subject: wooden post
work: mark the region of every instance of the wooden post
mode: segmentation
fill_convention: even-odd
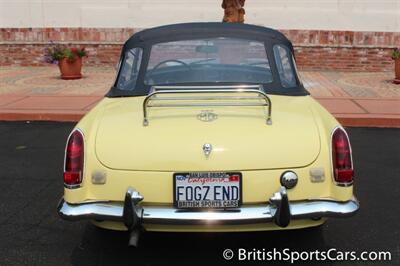
[[[245,0],[223,0],[222,5],[221,5],[224,10],[224,13],[223,22],[236,23],[243,23],[244,21],[245,10],[244,9]]]

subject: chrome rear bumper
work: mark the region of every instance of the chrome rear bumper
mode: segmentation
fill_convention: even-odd
[[[125,202],[121,203],[105,202],[90,202],[79,204],[69,204],[62,199],[59,204],[58,209],[58,213],[63,219],[70,220],[80,220],[84,219],[117,221],[125,223],[128,228],[144,224],[186,225],[207,224],[252,224],[273,222],[282,227],[287,226],[292,219],[316,219],[326,217],[348,217],[353,215],[359,210],[359,204],[356,198],[346,202],[340,202],[324,200],[317,200],[298,202],[289,202],[287,197],[286,190],[282,189],[269,199],[269,204],[259,205],[244,205],[240,208],[231,210],[199,211],[194,211],[180,210],[170,206],[148,206],[139,204],[142,198],[138,201],[136,191],[128,190],[125,198]]]

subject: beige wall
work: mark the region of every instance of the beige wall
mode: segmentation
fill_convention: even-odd
[[[0,27],[6,28],[15,27],[126,27],[145,28],[158,25],[192,21],[220,21],[222,17],[221,0],[113,0],[0,0]],[[334,30],[370,31],[389,31],[400,32],[400,0],[265,0],[246,0],[246,22],[282,29],[311,29]]]

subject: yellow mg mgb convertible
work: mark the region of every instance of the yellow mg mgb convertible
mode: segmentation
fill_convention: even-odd
[[[349,217],[358,211],[359,205],[353,194],[353,166],[350,142],[346,132],[336,120],[310,96],[303,86],[296,71],[292,44],[284,35],[274,30],[252,25],[217,23],[190,23],[166,26],[145,30],[135,34],[124,44],[115,83],[104,99],[77,124],[67,140],[64,169],[64,196],[58,207],[59,216],[68,220],[90,219],[97,226],[110,229],[130,231],[130,244],[136,245],[140,231],[248,231],[290,229],[312,227],[323,224],[328,217]]]

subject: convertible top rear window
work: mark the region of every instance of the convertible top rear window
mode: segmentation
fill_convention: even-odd
[[[269,83],[273,81],[272,75],[264,43],[242,39],[226,38],[210,38],[212,39],[188,40],[155,44],[152,48],[150,55],[149,62],[145,76],[145,84],[150,85],[158,85],[196,83],[212,82],[256,83],[260,84]]]
[[[274,51],[274,55],[279,75],[281,83],[284,88],[291,88],[296,86],[297,85],[296,81],[295,74],[292,67],[293,61],[291,62],[293,58],[288,48],[283,45],[275,45],[273,49]]]
[[[143,51],[141,48],[135,48],[128,50],[125,54],[124,59],[120,68],[120,73],[117,82],[118,86],[120,90],[132,90],[135,88],[138,77],[140,67],[142,59],[142,55]]]

